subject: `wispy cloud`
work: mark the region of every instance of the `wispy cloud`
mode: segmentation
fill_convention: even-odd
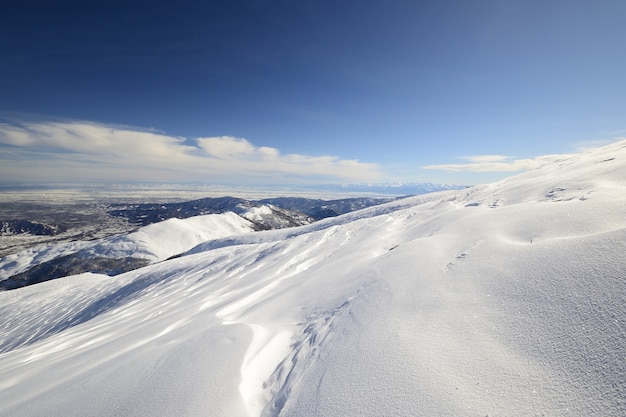
[[[276,148],[255,145],[245,139],[226,136],[188,139],[169,135],[159,132],[121,126],[113,126],[88,122],[41,122],[17,124],[0,124],[0,176],[6,181],[128,181],[132,180],[229,182],[236,183],[246,183],[314,181],[360,182],[376,180],[381,176],[380,167],[376,164],[343,159],[333,156],[313,156],[298,154],[283,154]]]
[[[510,156],[494,155],[480,155],[476,156],[467,156],[459,158],[469,162],[454,164],[440,164],[423,166],[422,169],[456,172],[516,172],[534,169],[563,157],[565,155],[547,155],[534,158],[516,159]]]

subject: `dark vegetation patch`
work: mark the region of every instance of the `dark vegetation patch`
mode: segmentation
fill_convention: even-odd
[[[0,220],[0,236],[9,236],[21,234],[26,234],[44,236],[53,236],[66,231],[66,227],[62,225],[51,225],[39,223],[21,219],[13,219],[9,220]]]
[[[63,277],[88,272],[103,274],[113,276],[148,265],[149,261],[144,259],[131,257],[123,258],[114,258],[96,257],[84,258],[74,254],[70,254],[40,264],[0,282],[0,290],[10,290],[38,283]]]

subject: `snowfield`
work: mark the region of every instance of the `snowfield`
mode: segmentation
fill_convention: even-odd
[[[72,276],[0,293],[0,416],[301,416],[626,416],[626,140],[608,146],[557,160],[536,170],[489,185],[408,198],[296,228],[229,235],[201,244],[184,255],[114,277],[92,274]],[[160,244],[169,245],[171,238],[164,236]]]

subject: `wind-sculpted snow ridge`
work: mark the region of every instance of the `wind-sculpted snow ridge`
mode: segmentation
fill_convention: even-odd
[[[326,416],[626,416],[626,209],[626,141],[561,159],[537,169],[490,185],[405,199],[296,228],[244,234],[198,245],[188,254],[113,277],[85,273],[0,294],[0,416],[155,416],[313,417]]]
[[[350,297],[340,305],[329,312],[314,314],[306,318],[298,327],[295,338],[291,345],[291,349],[274,370],[270,377],[263,382],[262,388],[266,394],[259,406],[264,407],[260,415],[273,416],[278,416],[288,400],[294,385],[299,382],[302,374],[309,366],[313,366],[318,359],[320,350],[334,328],[335,320],[348,309],[354,297]],[[258,415],[258,409],[253,409],[250,414]]]

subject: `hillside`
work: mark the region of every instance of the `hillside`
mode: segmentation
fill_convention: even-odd
[[[0,416],[299,416],[625,416],[626,408],[626,140],[602,148],[562,158],[533,171],[489,185],[412,197],[322,220],[302,227],[231,235],[198,245],[185,255],[113,277],[86,273],[0,293]]]
[[[227,213],[203,215],[182,220],[174,218],[140,228],[135,232],[117,235],[89,242],[75,241],[61,244],[43,245],[0,258],[0,290],[13,289],[84,272],[94,272],[112,276],[158,262],[186,251],[198,244],[214,239],[237,234],[253,232],[256,224],[232,212]],[[242,214],[265,221],[271,218],[271,213],[257,217],[258,208]]]

